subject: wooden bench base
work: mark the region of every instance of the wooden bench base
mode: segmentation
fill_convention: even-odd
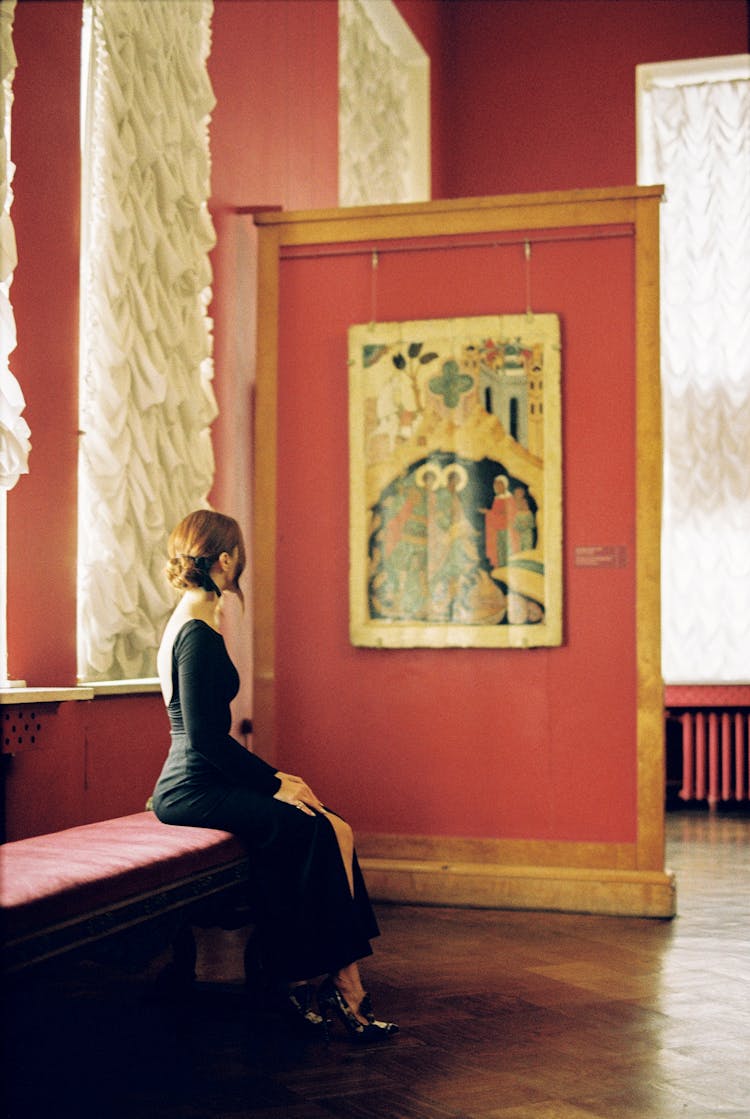
[[[171,944],[175,952],[175,974],[186,980],[194,972],[195,948],[191,930],[193,925],[236,928],[251,922],[249,907],[251,862],[239,839],[227,833],[210,829],[163,825],[150,811],[6,844],[0,848],[0,905],[2,909],[2,970],[7,977],[71,954],[137,966],[147,963]]]

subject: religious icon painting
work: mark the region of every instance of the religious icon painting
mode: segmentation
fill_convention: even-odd
[[[349,330],[350,512],[350,638],[354,645],[392,647],[528,647],[560,645],[562,638],[561,344],[559,316],[528,314],[351,326]]]

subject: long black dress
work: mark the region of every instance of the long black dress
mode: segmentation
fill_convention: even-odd
[[[295,981],[329,973],[371,954],[370,940],[379,932],[355,854],[354,863],[354,893],[352,897],[333,826],[323,814],[309,815],[273,797],[281,783],[274,768],[230,737],[230,703],[239,688],[239,678],[220,634],[201,620],[191,619],[181,627],[174,642],[172,656],[172,697],[168,707],[171,730],[171,747],[154,791],[153,806],[158,819],[166,823],[228,830],[243,839],[254,858],[253,905],[266,965],[280,979]]]

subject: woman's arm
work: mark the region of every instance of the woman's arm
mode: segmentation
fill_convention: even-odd
[[[191,747],[231,781],[273,796],[283,785],[273,766],[246,749],[228,733],[230,719],[227,695],[227,672],[231,665],[220,637],[206,625],[193,625],[179,634],[174,647],[178,672],[178,690],[184,725]]]

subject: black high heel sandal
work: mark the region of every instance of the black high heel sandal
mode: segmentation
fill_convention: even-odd
[[[368,1019],[366,1024],[361,1022],[333,981],[329,976],[321,986],[318,992],[318,1004],[324,1019],[328,1024],[336,1014],[344,1026],[351,1040],[357,1043],[366,1043],[377,1042],[389,1039],[399,1032],[399,1027],[394,1023],[376,1021],[368,994],[364,996],[358,1012]]]
[[[310,1037],[315,1036],[327,1040],[328,1036],[328,1027],[325,1018],[316,1012],[314,1005],[315,990],[310,984],[300,984],[289,988],[282,1002],[282,1008],[285,1016],[289,1022],[301,1029]]]

